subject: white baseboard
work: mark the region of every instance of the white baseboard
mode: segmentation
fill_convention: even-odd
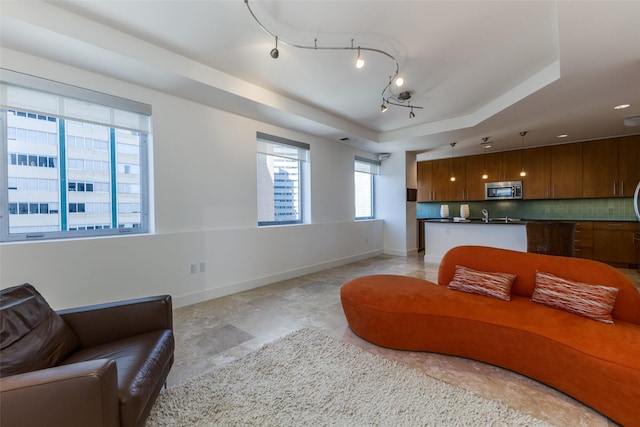
[[[192,293],[173,297],[173,307],[178,308],[221,297],[271,284],[277,282],[294,278],[335,267],[370,258],[383,254],[382,249],[361,254],[298,268],[242,282],[229,284]]]

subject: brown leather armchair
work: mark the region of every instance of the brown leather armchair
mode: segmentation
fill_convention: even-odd
[[[174,359],[174,346],[171,297],[167,295],[97,305],[54,312],[32,286],[27,284],[0,291],[0,306],[2,310],[2,327],[0,337],[0,425],[9,427],[20,426],[143,426],[156,398],[165,382]]]

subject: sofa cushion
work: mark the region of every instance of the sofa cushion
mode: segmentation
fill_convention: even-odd
[[[464,266],[456,265],[454,276],[448,286],[449,289],[462,291],[500,299],[506,301],[510,301],[510,293],[513,282],[516,278],[516,274],[478,271]]]
[[[605,323],[613,324],[612,312],[618,293],[618,288],[583,283],[561,278],[552,274],[543,272],[536,272],[536,283],[531,300],[536,303],[559,309],[596,320]]]
[[[57,313],[53,311],[41,294],[30,283],[0,290],[0,319],[1,323],[0,336],[0,377],[12,375],[56,366],[79,346],[79,340],[70,328]]]

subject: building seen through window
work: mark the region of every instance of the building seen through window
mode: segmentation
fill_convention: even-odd
[[[302,210],[303,202],[303,196],[302,192],[304,176],[304,164],[308,161],[309,145],[259,133],[258,138],[257,161],[257,181],[258,221],[258,225],[294,224],[303,222]]]
[[[119,126],[109,121],[119,117],[120,124],[125,123],[128,112],[119,112],[110,107],[86,103],[74,110],[74,100],[28,89],[3,85],[8,98],[3,100],[3,105],[14,103],[21,104],[25,99],[33,102],[33,110],[6,108],[0,111],[0,118],[6,130],[0,147],[6,154],[6,175],[0,177],[0,182],[6,182],[6,197],[1,198],[0,209],[8,213],[0,223],[2,240],[22,240],[32,238],[55,238],[119,233],[128,230],[147,231],[146,157],[148,132]],[[67,107],[56,115],[37,110],[58,105]],[[131,114],[142,123],[146,119]],[[86,116],[92,120],[81,120],[78,116]],[[45,102],[58,97],[58,102]]]

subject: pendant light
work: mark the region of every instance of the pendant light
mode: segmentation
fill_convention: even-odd
[[[521,133],[520,131],[521,141],[521,168],[520,177],[524,177],[526,176],[526,172],[524,168],[524,142],[524,138],[527,133],[527,131],[522,131]]]
[[[486,155],[482,154],[483,164],[483,172],[482,177],[483,181],[488,179],[488,174],[486,168]],[[488,141],[490,137],[483,137],[482,140],[483,141],[480,145],[485,149],[488,149],[492,147],[492,143]]]
[[[450,181],[452,182],[456,181],[455,175],[454,174],[452,165],[454,148],[456,144],[456,142],[452,142],[451,144],[450,142],[451,150],[451,157],[449,165],[450,167]]]

